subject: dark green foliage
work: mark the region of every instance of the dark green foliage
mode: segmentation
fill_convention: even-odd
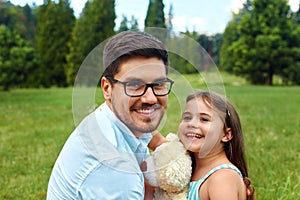
[[[70,52],[67,56],[67,65],[65,66],[65,70],[67,77],[67,81],[69,85],[73,85],[78,70],[84,59],[91,51],[95,47],[102,42],[107,39],[114,34],[114,28],[115,24],[114,21],[116,17],[114,8],[115,4],[113,0],[93,0],[86,3],[82,13],[76,23],[72,33],[72,39],[69,44]],[[101,64],[100,62],[98,67],[100,68]]]
[[[235,60],[233,57],[233,52],[231,48],[232,43],[238,40],[238,36],[237,25],[235,20],[232,20],[228,23],[223,35],[223,40],[222,45],[220,51],[220,67],[231,73],[233,72],[233,67],[235,64]],[[235,15],[234,18],[236,17]]]
[[[209,52],[209,49],[211,45],[210,44],[210,40],[209,36],[205,35],[206,34],[201,34],[200,36],[199,34],[198,40],[199,44],[208,52]]]
[[[36,68],[37,64],[35,57],[35,52],[33,48],[23,39],[22,39],[20,35],[15,32],[10,30],[4,25],[0,25],[0,90],[8,90],[12,87],[17,87],[29,85],[31,73]]]
[[[197,40],[196,40],[198,36],[195,32],[191,33],[187,32],[186,33],[174,36],[168,40],[168,44],[167,45],[172,51],[170,54],[171,67],[175,69],[177,71],[181,73],[186,74],[196,73],[204,70],[206,62],[205,58],[207,58],[207,54],[197,42]]]
[[[300,3],[299,1],[299,6],[298,10],[295,14],[294,19],[293,18],[294,22],[297,22],[295,23],[300,24]]]
[[[23,7],[13,5],[9,2],[4,1],[0,1],[0,70],[0,88],[4,90],[8,90],[12,87],[26,87],[31,86],[31,80],[35,70],[37,67],[37,62],[36,55],[34,47],[34,32],[36,27],[36,23],[33,9],[32,9],[27,5]]]
[[[36,26],[36,21],[34,13],[34,11],[27,3],[24,7],[16,6],[12,4],[8,1],[6,2],[0,1],[0,25],[5,25],[8,29],[13,30],[18,34],[24,39],[28,40],[32,46],[34,43],[34,33]]]
[[[93,48],[114,34],[114,22],[116,17],[114,7],[116,1],[108,0],[88,0],[79,18],[75,19],[68,0],[45,0],[43,6],[16,6],[7,0],[0,0],[0,23],[1,27],[0,36],[0,88],[7,89],[14,87],[23,87],[60,86],[73,85],[77,73],[80,67]],[[232,19],[227,25],[224,34],[207,35],[194,32],[188,32],[184,33],[200,43],[213,59],[217,65],[229,72],[246,77],[253,84],[265,84],[280,83],[289,85],[300,84],[300,6],[296,13],[292,13],[289,8],[287,0],[247,0],[239,13],[233,15]],[[163,0],[149,0],[149,5],[144,27],[166,27],[168,31],[161,39],[160,33],[151,32],[164,42],[168,41],[175,44],[180,40],[172,31],[172,20],[174,16],[172,5],[171,5],[165,22]],[[204,54],[193,54],[189,55],[185,52],[193,51],[188,41],[180,41],[177,47],[179,52],[170,53],[171,65],[182,73],[194,73],[205,68],[205,62]],[[131,29],[139,29],[137,21],[133,15],[130,20],[124,17],[118,32]],[[102,63],[96,59],[93,70],[98,73]],[[196,63],[189,63],[186,59],[196,60],[201,67],[194,67]]]
[[[133,30],[139,30],[138,21],[134,16],[131,16],[131,20],[129,21],[130,25],[130,29]]]
[[[197,40],[198,42],[205,50],[213,60],[218,67],[220,63],[219,59],[220,49],[222,45],[223,36],[224,35],[219,33],[214,35],[209,36],[204,34],[199,35]]]
[[[128,25],[128,20],[126,16],[124,15],[122,15],[122,20],[120,24],[119,31],[120,32],[129,30]]]
[[[130,30],[137,30],[139,29],[138,24],[138,23],[137,19],[133,16],[131,16],[131,20],[128,20],[126,16],[124,14],[122,17],[122,22],[121,20],[120,26],[118,32],[120,32]]]
[[[228,23],[223,35],[222,45],[220,49],[220,67],[231,73],[233,72],[233,68],[235,64],[235,59],[233,56],[233,52],[231,47],[232,43],[238,40],[240,36],[240,34],[238,30],[238,25],[240,22],[243,16],[249,13],[250,13],[251,9],[252,9],[251,2],[250,0],[247,0],[245,4],[243,4],[243,8],[240,10],[238,14],[233,14],[232,20],[228,22]]]
[[[212,57],[216,65],[219,66],[220,62],[220,51],[222,44],[223,38],[223,34],[219,33],[218,33],[213,36],[212,47]]]
[[[300,85],[300,28],[299,24],[294,24],[293,29],[290,34],[290,47],[291,47],[288,52],[289,53],[289,57],[286,58],[290,60],[288,60],[287,63],[289,63],[286,68],[283,69],[281,73],[281,76],[283,80],[283,83],[288,84],[288,85],[293,84]]]
[[[108,0],[100,0],[88,1],[87,5],[85,9],[78,20],[76,20],[71,9],[69,0],[60,0],[56,1],[50,0],[45,0],[44,5],[31,7],[27,5],[23,7],[14,5],[8,1],[0,1],[0,24],[5,25],[5,32],[2,27],[2,37],[8,38],[15,42],[9,42],[3,39],[1,42],[1,82],[1,86],[5,83],[10,86],[5,87],[36,87],[64,86],[74,83],[75,76],[80,65],[89,52],[98,44],[114,34],[114,22],[115,18],[114,1]],[[138,28],[137,21],[133,18],[130,22],[133,29]],[[18,73],[20,64],[23,63],[22,72]],[[30,69],[28,73],[24,68],[27,64]],[[21,76],[11,76],[17,73]],[[76,26],[73,31],[73,28],[76,21]],[[8,84],[13,82],[12,86]],[[22,41],[20,46],[19,40]]]
[[[47,5],[44,5],[38,8],[37,17],[38,21],[38,25],[36,35],[36,40],[37,44],[36,47],[38,54],[40,62],[39,75],[39,80],[36,80],[43,86],[48,87],[52,85],[62,86],[66,86],[66,77],[64,71],[64,65],[67,63],[65,58],[69,50],[67,44],[71,37],[71,32],[74,24],[75,18],[73,14],[73,11],[70,7],[68,0],[60,0],[58,4],[51,1],[49,1]]]
[[[244,8],[229,24],[224,34],[224,41],[221,56],[221,64],[224,68],[237,74],[246,77],[252,84],[263,84],[272,85],[274,75],[278,75],[286,82],[295,83],[294,79],[287,81],[289,78],[297,76],[299,65],[299,38],[300,33],[299,31],[292,22],[291,12],[286,0],[279,0],[275,1],[267,0],[254,0],[252,3],[251,9]]]
[[[164,9],[164,5],[162,0],[149,0],[149,3],[146,17],[145,22],[145,27],[153,27],[166,28],[165,22]]]

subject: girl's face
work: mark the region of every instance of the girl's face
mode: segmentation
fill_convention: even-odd
[[[184,111],[182,115],[182,119],[179,125],[178,131],[180,139],[186,148],[187,149],[192,152],[199,152],[201,157],[205,156],[209,153],[213,151],[219,150],[223,151],[223,145],[221,141],[225,142],[227,138],[224,129],[224,124],[219,114],[211,108],[205,104],[202,98],[194,98],[187,103]]]

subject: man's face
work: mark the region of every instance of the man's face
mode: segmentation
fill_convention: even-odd
[[[168,96],[155,96],[151,88],[147,89],[145,94],[139,97],[131,97],[126,95],[124,89],[124,85],[118,82],[112,84],[105,78],[103,78],[102,83],[105,98],[108,105],[119,119],[138,137],[144,133],[154,131],[158,126],[165,112],[167,106]],[[156,58],[135,57],[127,60],[121,63],[118,73],[115,74],[113,78],[123,82],[126,82],[136,80],[142,81],[146,83],[152,83],[161,80],[166,79],[166,69],[163,61]]]

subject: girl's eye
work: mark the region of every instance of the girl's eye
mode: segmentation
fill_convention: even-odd
[[[189,121],[193,118],[190,116],[183,116],[182,119],[184,121]]]
[[[201,119],[200,120],[204,122],[208,122],[209,120],[209,118],[205,117],[201,117]]]

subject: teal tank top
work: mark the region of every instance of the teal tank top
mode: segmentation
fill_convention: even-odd
[[[232,165],[226,164],[224,164],[214,168],[208,172],[205,176],[200,179],[201,180],[190,182],[189,188],[188,199],[189,200],[200,200],[200,198],[198,192],[200,187],[204,182],[207,178],[215,172],[221,169],[231,169],[235,171],[243,178],[243,177],[239,169],[236,167]]]

